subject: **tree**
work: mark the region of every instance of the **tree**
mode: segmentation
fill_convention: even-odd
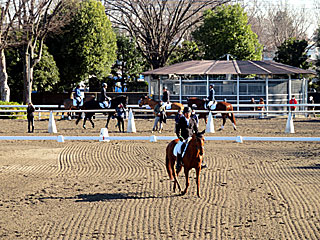
[[[144,71],[146,65],[145,60],[142,56],[140,52],[137,48],[136,46],[136,42],[132,39],[126,36],[119,33],[117,35],[117,59],[116,64],[112,67],[112,71],[116,76],[119,72],[121,73],[122,81],[131,79],[132,80],[137,79],[140,73]]]
[[[56,32],[60,30],[62,26],[70,20],[70,15],[74,12],[66,10],[74,7],[76,1],[70,0],[60,0],[56,1],[48,0],[27,0],[26,4],[22,6],[22,12],[19,18],[19,29],[15,31],[16,36],[19,37],[23,46],[23,55],[24,63],[23,68],[24,90],[23,98],[25,103],[31,102],[31,95],[34,76],[34,68],[41,60],[44,42],[45,39],[50,32]]]
[[[204,22],[199,28],[194,31],[193,35],[197,43],[204,50],[204,59],[218,59],[226,54],[230,54],[234,56],[239,60],[260,60],[262,55],[262,45],[259,44],[256,34],[251,29],[250,25],[248,25],[247,16],[243,9],[240,5],[236,4],[237,5],[224,5],[216,9],[216,11],[208,10],[204,13]]]
[[[307,61],[308,57],[307,53],[308,43],[306,40],[298,40],[293,38],[283,42],[278,48],[276,55],[274,59],[277,62],[305,69],[308,69],[312,65],[308,62]]]
[[[208,8],[212,9],[224,3],[230,2],[230,0],[178,0],[166,1],[142,0],[138,1],[134,0],[106,0],[105,3],[107,13],[115,26],[123,31],[128,32],[133,39],[136,39],[138,49],[139,49],[152,69],[158,68],[164,66],[172,53],[184,36],[184,34],[202,20],[202,11]]]
[[[33,89],[39,92],[46,91],[51,91],[56,83],[59,81],[59,71],[54,60],[52,55],[48,51],[47,45],[43,45],[43,50],[42,57],[39,63],[35,66],[34,70]],[[24,85],[23,80],[23,72],[20,70],[23,69],[23,51],[22,47],[13,47],[6,49],[5,53],[7,57],[8,62],[7,66],[8,78],[9,85],[12,93],[12,101],[22,102],[23,88]]]
[[[13,38],[10,37],[13,30],[15,30],[19,24],[17,24],[18,19],[25,4],[25,0],[16,1],[12,0],[7,0],[1,3],[0,10],[0,22],[1,26],[0,37],[0,101],[10,102],[10,89],[8,83],[8,76],[6,70],[6,66],[5,49],[10,46],[17,44],[17,41]]]
[[[173,52],[168,61],[169,65],[186,61],[193,60],[197,60],[201,59],[202,55],[202,54],[196,42],[192,41],[186,41],[188,40],[184,41],[183,40],[182,44],[177,47]]]
[[[253,30],[258,36],[259,42],[264,46],[264,50],[268,52],[273,52],[286,40],[293,38],[300,40],[307,38],[307,32],[313,21],[313,16],[309,16],[312,14],[307,8],[295,8],[291,6],[289,1],[284,1],[262,2],[258,0],[253,0],[246,4],[242,4],[248,15],[248,21],[251,25]]]
[[[112,66],[116,59],[116,36],[112,28],[111,23],[105,13],[105,10],[101,2],[93,0],[86,0],[81,3],[79,8],[72,20],[63,30],[65,33],[53,36],[49,43],[48,41],[50,51],[55,57],[60,72],[61,80],[59,84],[60,86],[60,91],[64,90],[68,90],[81,81],[88,79],[91,76],[95,76],[100,80],[106,77],[110,72]]]

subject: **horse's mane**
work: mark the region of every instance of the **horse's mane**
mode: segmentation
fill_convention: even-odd
[[[195,135],[196,138],[201,139],[203,138],[205,131],[204,129],[202,132],[199,132],[196,134]]]

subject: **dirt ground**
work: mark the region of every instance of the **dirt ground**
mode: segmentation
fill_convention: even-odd
[[[144,141],[112,141],[108,142],[88,141],[67,141],[63,143],[52,141],[7,141],[1,140],[0,148],[0,239],[320,239],[320,142],[255,142],[205,141],[205,158],[208,168],[201,171],[201,198],[196,197],[195,171],[191,173],[189,192],[183,196],[172,192],[172,184],[167,175],[165,168],[165,148],[169,141],[159,141],[155,143]],[[216,132],[205,136],[225,136],[320,137],[320,120],[301,118],[294,119],[295,134],[285,134],[286,118],[263,119],[237,118],[237,132],[228,121],[224,131],[217,131],[222,121],[218,117],[214,122]],[[78,136],[78,135],[99,136],[100,130],[105,124],[105,120],[96,118],[94,130],[88,123],[86,130],[75,125],[75,121],[60,121],[56,118],[58,134],[48,134],[48,120],[35,121],[35,133],[27,133],[27,120],[0,120],[0,136],[28,136],[51,135]],[[115,127],[116,121],[112,120],[109,131],[109,135],[151,135],[153,120],[134,119],[138,133],[119,133]],[[169,119],[163,132],[155,135],[173,136],[174,121]],[[181,186],[185,184],[184,173],[179,178]],[[205,128],[204,122],[200,121],[200,130]]]

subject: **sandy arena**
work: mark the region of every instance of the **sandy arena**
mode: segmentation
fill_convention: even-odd
[[[320,239],[320,142],[257,142],[205,141],[205,161],[209,167],[201,172],[201,198],[196,197],[195,171],[191,172],[189,192],[184,196],[171,192],[172,184],[167,175],[165,168],[165,149],[168,141],[153,143],[145,141],[113,141],[109,142],[87,141],[67,141],[63,143],[52,141],[0,141],[0,239],[176,239]],[[320,120],[301,118],[294,120],[295,134],[284,134],[287,118],[259,119],[237,118],[238,131],[234,131],[230,122],[227,123],[224,131],[217,131],[222,119],[218,118],[214,120],[216,132],[205,136],[231,136],[320,137]],[[53,135],[48,133],[48,121],[35,121],[35,133],[27,134],[27,120],[0,120],[0,136],[26,136]],[[101,128],[105,126],[105,120],[95,119],[96,128],[92,129],[89,123],[87,131],[75,125],[75,121],[55,121],[59,133],[54,135],[75,136],[79,135],[98,136]],[[153,120],[135,119],[137,134],[118,133],[115,120],[111,121],[109,135],[136,135],[147,136],[151,135]],[[174,120],[169,119],[161,136],[173,136]],[[184,173],[179,178],[180,184],[184,187]],[[206,127],[201,119],[200,130]]]

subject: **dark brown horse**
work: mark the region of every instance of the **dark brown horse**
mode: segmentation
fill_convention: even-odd
[[[145,97],[141,97],[138,103],[140,108],[141,107],[144,105],[149,105],[153,110],[155,107],[159,102],[149,98],[148,96],[143,96]],[[171,109],[169,110],[177,110],[177,112],[180,108],[182,111],[184,107],[183,104],[179,103],[171,103]],[[169,116],[177,113],[175,112],[167,112],[166,115]]]
[[[77,106],[74,106],[73,103],[73,98],[69,98],[70,99],[66,99],[63,101],[64,109],[67,110],[78,110]],[[87,95],[89,96],[85,96],[84,100],[83,98],[83,103],[86,103],[87,102],[95,99],[95,96],[93,95]],[[68,112],[67,115],[68,116],[67,119],[70,120],[71,120],[71,114],[72,116],[71,112]],[[62,112],[62,118],[64,118],[64,112]],[[71,97],[73,96],[73,92],[71,95]],[[60,104],[58,108],[59,110],[60,108]]]
[[[233,125],[234,130],[236,130],[236,123],[233,111],[233,107],[230,103],[224,102],[217,102],[215,110],[212,111],[212,114],[216,114],[215,111],[230,111],[230,113],[221,113],[222,119],[223,119],[223,123],[220,129],[218,130],[223,130],[226,122],[226,118],[229,118]],[[205,107],[205,105],[206,101],[195,97],[192,97],[188,99],[188,106],[191,107],[194,105],[196,105],[197,106],[197,110],[207,110]],[[199,115],[199,119],[202,118],[204,119],[207,124],[207,114],[205,113],[200,113]]]
[[[201,164],[203,159],[204,151],[204,136],[203,138],[204,131],[197,134],[193,134],[192,138],[189,143],[183,158],[184,170],[185,175],[186,179],[186,185],[185,189],[182,193],[182,195],[186,194],[189,186],[189,172],[193,167],[196,170],[197,196],[200,197],[200,178]],[[170,180],[174,180],[174,184],[173,191],[175,192],[177,185],[181,192],[181,188],[177,178],[179,172],[176,173],[175,168],[176,157],[173,153],[174,148],[179,140],[175,139],[169,143],[166,149],[166,167]]]

